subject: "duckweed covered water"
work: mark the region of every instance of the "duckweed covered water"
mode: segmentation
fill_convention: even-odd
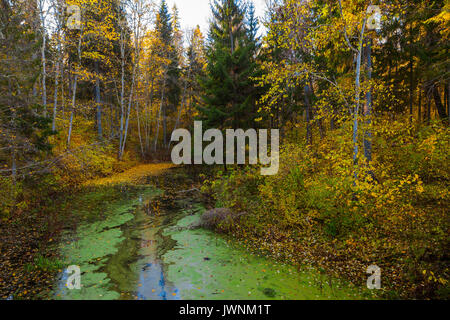
[[[56,292],[54,297],[65,299],[103,299],[107,300],[116,299],[135,290],[136,276],[139,271],[137,264],[139,234],[140,229],[133,231],[136,222],[141,222],[138,218],[139,206],[160,193],[157,189],[147,187],[138,191],[132,191],[125,197],[117,191],[108,189],[107,197],[103,192],[92,193],[79,204],[93,203],[100,207],[89,209],[93,211],[83,215],[84,208],[80,210],[79,215],[91,218],[83,222],[77,228],[75,233],[69,231],[61,245],[61,253],[66,265],[79,265],[81,272],[81,290],[69,290],[66,286],[68,274],[64,272],[60,274],[60,278]],[[116,195],[117,199],[111,199],[111,191]],[[103,203],[102,196],[105,198]]]
[[[109,192],[107,197],[102,193],[86,195],[96,200],[83,215],[90,217],[76,228],[76,232],[68,232],[61,246],[61,252],[67,265],[79,265],[81,270],[81,290],[69,290],[66,286],[67,274],[63,273],[59,276],[57,289],[54,295],[54,299],[152,299],[236,299],[356,299],[366,295],[312,270],[301,270],[246,251],[235,242],[207,230],[190,228],[199,220],[202,209],[200,204],[188,210],[178,209],[158,215],[146,210],[160,191],[148,186],[128,193],[125,197],[121,194],[117,194],[117,200]]]
[[[183,289],[180,294],[183,299],[221,299],[232,300],[253,299],[257,300],[276,299],[303,300],[312,299],[354,299],[360,297],[359,291],[343,286],[338,280],[332,280],[313,271],[300,271],[295,267],[279,263],[267,258],[255,255],[239,247],[235,242],[203,229],[196,229],[182,228],[196,223],[199,218],[198,214],[185,217],[178,222],[176,231],[167,230],[166,234],[171,236],[177,243],[176,247],[165,254],[163,258],[168,267],[167,278],[178,287]]]

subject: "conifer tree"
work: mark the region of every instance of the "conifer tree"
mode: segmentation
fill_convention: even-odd
[[[174,5],[172,8],[172,17],[173,39],[173,45],[174,45],[178,60],[180,65],[183,65],[184,59],[183,52],[184,54],[183,41],[183,33],[181,29],[178,6]]]
[[[180,93],[181,91],[179,83],[180,74],[179,59],[175,45],[174,37],[174,33],[171,14],[169,12],[166,1],[162,0],[157,17],[156,28],[160,42],[165,46],[161,52],[163,58],[169,61],[165,75],[161,81],[161,114],[163,118],[163,143],[166,147],[168,142],[167,119],[169,113],[176,111],[180,98]]]
[[[222,128],[231,127],[236,128],[240,127],[244,128],[249,127],[253,117],[251,112],[255,109],[253,105],[254,84],[252,78],[257,70],[255,61],[256,49],[256,33],[254,20],[251,27],[247,22],[246,17],[247,7],[238,0],[215,0],[212,5],[213,18],[210,26],[207,53],[208,62],[207,75],[201,82],[204,93],[202,100],[204,105],[198,106],[200,117],[208,127],[217,127]]]
[[[202,89],[200,85],[199,79],[205,77],[206,65],[206,56],[204,38],[199,26],[197,25],[188,39],[189,45],[187,49],[187,70],[188,68],[187,86],[189,101],[189,110],[192,106],[200,104],[200,99],[199,95]]]

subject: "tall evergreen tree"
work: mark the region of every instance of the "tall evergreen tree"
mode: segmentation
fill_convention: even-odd
[[[200,104],[200,98],[199,96],[202,89],[198,80],[205,77],[206,62],[205,49],[204,37],[201,31],[199,25],[193,30],[188,39],[187,58],[187,75],[188,73],[187,82],[187,87],[189,102],[189,111],[192,106]]]
[[[180,65],[183,65],[184,59],[183,52],[184,54],[183,41],[183,33],[181,29],[178,6],[174,5],[172,8],[172,18],[173,38],[173,42],[178,58]]]
[[[212,5],[212,12],[213,16],[210,26],[207,53],[208,62],[207,75],[201,82],[204,92],[202,106],[198,106],[200,117],[208,127],[217,127],[222,128],[231,127],[235,128],[242,127],[249,127],[252,120],[255,100],[252,96],[254,92],[254,83],[252,79],[257,69],[255,61],[256,47],[256,38],[255,25],[251,26],[247,23],[246,17],[247,7],[238,0],[215,0]],[[251,36],[253,32],[255,37]]]
[[[161,111],[163,119],[163,143],[165,147],[168,141],[167,136],[167,118],[169,113],[176,111],[178,105],[180,100],[180,93],[181,91],[179,82],[180,76],[179,57],[175,46],[174,33],[171,14],[169,12],[166,1],[162,0],[157,17],[156,26],[156,30],[161,42],[164,46],[163,50],[161,51],[163,58],[169,61],[167,69],[161,83],[162,92],[161,99]]]

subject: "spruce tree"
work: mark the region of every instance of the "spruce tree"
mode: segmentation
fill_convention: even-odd
[[[188,46],[186,54],[187,60],[187,81],[188,79],[187,88],[189,100],[189,107],[197,105],[200,103],[200,93],[202,89],[198,80],[205,77],[205,70],[206,64],[205,47],[204,38],[199,26],[198,26],[193,30],[188,39]]]
[[[180,95],[181,91],[179,81],[180,77],[179,58],[175,45],[172,18],[169,12],[166,1],[162,0],[157,17],[156,28],[161,41],[164,45],[164,49],[162,51],[163,57],[169,61],[165,76],[161,84],[165,93],[163,96],[167,98],[162,104],[163,126],[163,141],[164,145],[167,145],[167,119],[168,113],[176,111],[178,105],[180,100]]]
[[[172,9],[172,17],[173,39],[173,44],[175,48],[177,55],[178,60],[180,65],[183,65],[184,59],[183,55],[184,51],[183,44],[183,33],[181,29],[179,14],[178,8],[175,4]]]
[[[252,124],[255,99],[254,100],[255,87],[252,78],[257,70],[255,61],[256,49],[256,34],[254,21],[252,21],[253,26],[248,25],[246,17],[247,7],[238,0],[215,0],[212,5],[213,18],[210,25],[207,53],[208,62],[207,71],[207,76],[202,79],[201,83],[204,93],[202,97],[202,105],[198,107],[200,119],[204,121],[206,127],[229,128],[248,128]]]

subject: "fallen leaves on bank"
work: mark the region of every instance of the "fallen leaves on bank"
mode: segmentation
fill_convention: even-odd
[[[17,216],[9,221],[0,224],[0,299],[32,299],[38,296],[44,297],[52,288],[54,276],[57,267],[57,263],[51,265],[43,262],[53,261],[57,261],[56,257],[53,257],[51,251],[46,249],[49,242],[44,226],[44,217],[26,218],[21,216]]]
[[[150,164],[145,164],[139,165],[128,170],[122,173],[116,174],[112,176],[104,178],[87,181],[84,185],[87,186],[92,186],[113,185],[130,183],[139,184],[143,184],[147,183],[146,178],[150,176],[157,176],[161,174],[170,169],[175,167],[175,165],[171,163],[154,163]]]

